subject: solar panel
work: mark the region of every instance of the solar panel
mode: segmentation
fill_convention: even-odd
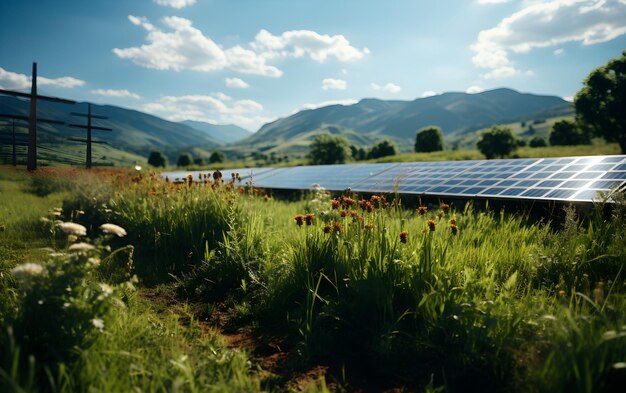
[[[243,183],[252,180],[257,187],[272,189],[311,189],[318,185],[332,191],[340,191],[349,188],[358,192],[412,194],[439,197],[581,201],[589,202],[599,199],[601,194],[610,195],[613,191],[626,186],[626,155],[598,156],[551,158],[453,161],[396,163],[329,165],[282,168],[260,168],[223,170],[224,179],[228,179],[231,173],[239,173]],[[173,172],[161,174],[171,178],[184,177],[188,172]]]

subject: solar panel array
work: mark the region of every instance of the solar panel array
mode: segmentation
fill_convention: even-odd
[[[606,156],[456,161],[305,166],[286,168],[254,168],[227,170],[222,171],[225,180],[229,179],[231,173],[239,173],[243,183],[253,182],[255,187],[271,189],[311,189],[319,185],[331,191],[341,191],[349,188],[357,192],[415,194],[429,196],[499,199],[520,199],[592,202],[626,186],[626,155]],[[172,179],[184,177],[188,172],[163,173]]]

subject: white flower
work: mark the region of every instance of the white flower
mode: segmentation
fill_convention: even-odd
[[[35,276],[43,274],[44,268],[42,265],[34,263],[25,263],[12,268],[11,272],[16,279],[21,280],[27,280]]]
[[[112,287],[104,283],[100,283],[98,284],[102,292],[105,296],[111,295],[113,292],[113,291]]]
[[[79,224],[71,222],[62,222],[57,224],[57,227],[61,229],[64,232],[68,234],[79,236],[86,236],[87,232],[85,227]]]
[[[71,245],[69,248],[70,251],[82,252],[86,252],[95,249],[95,246],[92,245],[88,243],[82,242],[78,243],[76,243]]]
[[[101,331],[104,329],[104,322],[103,320],[98,318],[95,318],[91,320],[91,321],[94,327]]]
[[[88,258],[87,263],[91,265],[92,266],[96,267],[100,265],[101,261],[99,258],[91,257],[92,258]]]
[[[139,165],[135,165],[135,170],[137,171],[141,171],[142,167]]]
[[[124,228],[121,227],[117,225],[109,223],[101,224],[100,228],[103,232],[108,233],[115,235],[119,237],[122,237],[127,235],[127,233]]]

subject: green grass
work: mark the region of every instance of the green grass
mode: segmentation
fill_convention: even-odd
[[[617,202],[608,215],[602,206],[581,217],[570,207],[559,222],[538,221],[523,212],[476,210],[471,205],[459,206],[430,205],[423,216],[387,196],[389,203],[361,200],[357,194],[334,202],[340,207],[332,209],[331,196],[320,190],[291,203],[263,196],[252,190],[202,184],[169,185],[156,177],[134,174],[99,174],[68,179],[27,180],[19,173],[4,175],[7,193],[29,198],[31,192],[51,193],[40,199],[40,210],[64,196],[64,217],[80,220],[94,239],[100,239],[99,225],[108,221],[124,226],[129,236],[119,239],[103,238],[101,246],[134,247],[106,260],[95,280],[103,280],[120,289],[120,301],[105,315],[105,332],[91,331],[87,341],[80,340],[80,355],[55,365],[52,381],[61,391],[84,390],[88,385],[103,391],[165,391],[257,391],[262,388],[285,389],[290,385],[287,374],[268,382],[249,365],[246,353],[226,348],[216,332],[200,322],[187,301],[207,311],[226,307],[225,316],[231,326],[248,328],[265,337],[278,337],[290,355],[288,369],[305,372],[311,365],[329,365],[336,388],[359,389],[358,381],[379,390],[411,386],[423,391],[441,388],[447,391],[613,391],[623,381],[626,346],[626,237],[626,203]],[[26,315],[27,308],[6,268],[0,296],[14,315]],[[124,289],[133,265],[141,283],[166,283],[145,299]],[[312,225],[297,226],[297,214],[314,214]],[[21,381],[28,380],[28,359],[22,355]],[[25,212],[21,220],[35,224],[39,214]],[[310,385],[310,389],[326,390],[324,381]],[[54,191],[66,187],[63,195]]]

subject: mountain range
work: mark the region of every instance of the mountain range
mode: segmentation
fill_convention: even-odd
[[[223,150],[234,156],[242,152],[259,151],[264,153],[305,154],[312,139],[322,133],[345,135],[353,145],[366,147],[384,139],[392,140],[403,151],[411,150],[417,129],[430,125],[440,126],[448,143],[465,139],[473,132],[492,125],[534,120],[540,120],[573,114],[572,104],[559,97],[521,93],[503,88],[475,94],[453,92],[411,101],[364,99],[352,105],[332,105],[315,109],[305,110],[264,125],[255,134],[234,125],[217,125],[194,121],[172,122],[139,111],[108,105],[92,105],[92,113],[107,117],[107,120],[95,120],[96,125],[113,128],[112,132],[94,131],[94,139],[106,140],[112,148],[146,158],[151,150],[161,150],[173,161],[181,151],[190,151],[197,157],[207,157],[211,151]],[[86,113],[87,103],[79,103],[72,105],[43,101],[38,101],[38,118],[64,121],[66,125],[39,123],[39,142],[65,146],[69,137],[84,137],[84,130],[68,127],[68,124],[86,124],[86,118],[73,116],[71,112]],[[29,101],[0,95],[0,114],[27,115]]]

